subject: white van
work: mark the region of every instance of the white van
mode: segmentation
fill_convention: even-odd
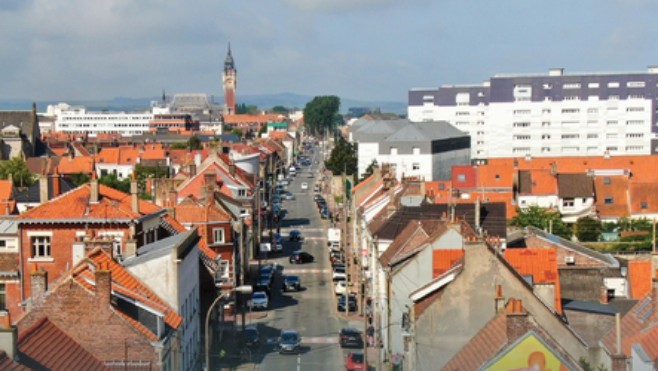
[[[296,175],[296,171],[297,171],[295,167],[293,166],[289,168],[289,173],[291,176],[295,176]]]

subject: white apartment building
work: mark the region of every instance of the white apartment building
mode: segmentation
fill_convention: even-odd
[[[536,157],[622,155],[640,155],[657,153],[658,123],[656,115],[656,102],[658,98],[658,67],[650,67],[647,72],[564,74],[563,69],[551,69],[548,74],[530,75],[497,75],[481,85],[443,86],[437,89],[412,89],[409,93],[408,116],[411,121],[446,121],[471,135],[472,158],[477,159],[531,156]]]
[[[120,112],[98,111],[88,111],[83,107],[75,107],[64,104],[60,104],[54,107],[48,106],[48,113],[55,116],[55,131],[69,133],[88,133],[89,137],[94,137],[100,134],[118,134],[125,136],[141,135],[149,132],[149,122],[154,119],[154,113],[150,111],[140,112]]]

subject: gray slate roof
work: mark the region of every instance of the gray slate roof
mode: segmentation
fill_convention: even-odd
[[[11,125],[18,127],[25,136],[30,140],[38,127],[38,119],[35,112],[31,110],[23,110],[21,111],[0,111],[0,130]]]
[[[354,141],[367,142],[426,142],[436,140],[468,136],[466,133],[456,128],[446,121],[418,122],[413,122],[406,119],[398,119],[396,120],[387,120],[359,121],[352,125],[352,132]]]

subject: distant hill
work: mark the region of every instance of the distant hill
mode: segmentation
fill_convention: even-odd
[[[99,100],[91,101],[79,100],[36,101],[38,112],[45,112],[46,106],[63,102],[73,105],[80,105],[92,110],[131,111],[148,109],[152,101],[159,101],[162,97],[135,98],[117,97],[107,101]],[[241,104],[254,105],[262,109],[269,109],[278,105],[290,108],[303,109],[307,103],[311,101],[314,97],[290,93],[279,93],[275,94],[237,95],[237,101]],[[381,112],[406,115],[407,109],[406,102],[362,101],[341,97],[341,105],[340,112],[344,114],[352,107],[360,107],[379,108]],[[25,99],[9,99],[0,101],[0,110],[26,110],[32,108],[32,101]],[[216,102],[222,102],[224,97],[215,97]]]

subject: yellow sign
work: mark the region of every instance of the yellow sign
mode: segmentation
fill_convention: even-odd
[[[533,334],[529,334],[512,348],[499,358],[488,366],[485,370],[494,371],[566,371],[570,369],[567,365],[562,362],[550,349]]]

